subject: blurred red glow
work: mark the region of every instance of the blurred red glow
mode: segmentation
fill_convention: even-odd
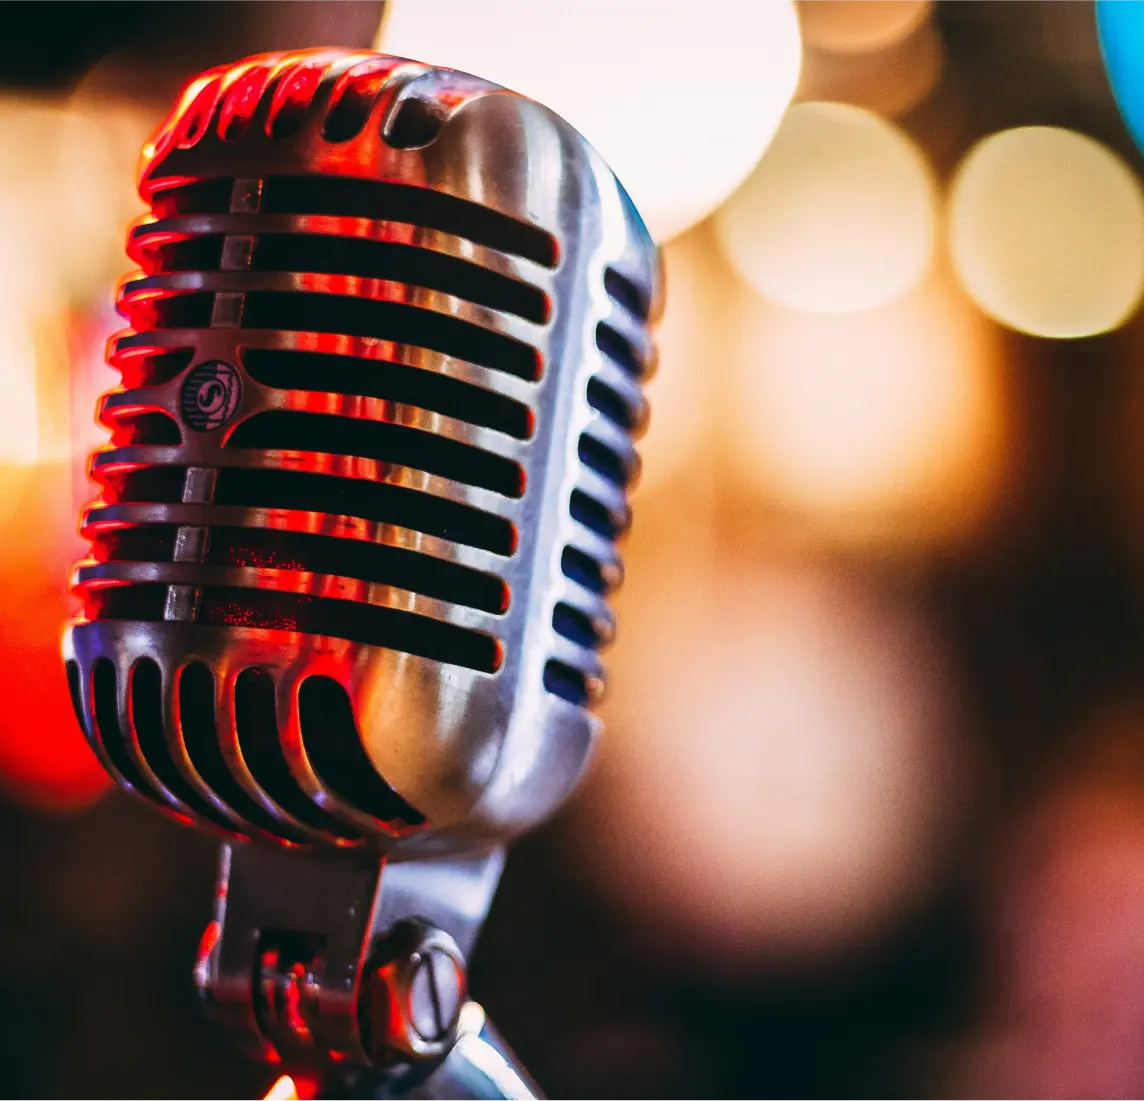
[[[1015,821],[994,852],[985,910],[992,951],[988,1008],[940,1095],[983,1097],[1139,1097],[1144,1086],[1144,1051],[1138,1041],[1144,1022],[1144,712],[1139,702],[1112,708],[1085,726],[1077,740],[1084,752],[1067,761],[1049,790]]]
[[[72,465],[68,463],[20,467],[0,466],[0,520],[6,537],[0,547],[0,747],[0,785],[16,799],[50,809],[76,809],[94,801],[111,783],[89,748],[72,712],[59,651],[61,626],[75,608],[65,589],[70,565],[83,554],[75,526]]]

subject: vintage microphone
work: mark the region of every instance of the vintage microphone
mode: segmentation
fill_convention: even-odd
[[[223,841],[217,906],[194,974],[213,1011],[262,1056],[308,1067],[369,1067],[388,1090],[428,1096],[534,1096],[535,1090],[465,995],[464,966],[498,880],[504,843],[560,806],[584,770],[599,726],[588,710],[603,690],[602,650],[615,626],[605,599],[622,577],[616,543],[630,520],[625,494],[639,467],[632,440],[647,419],[642,386],[656,359],[647,328],[662,298],[656,249],[628,197],[599,155],[565,122],[540,104],[463,73],[372,53],[316,50],[251,58],[197,77],[144,151],[139,190],[152,211],[130,230],[128,252],[142,270],[122,281],[117,306],[130,325],[108,345],[123,382],[99,407],[113,438],[90,462],[100,498],[81,517],[92,550],[72,579],[84,609],[64,637],[66,668],[77,714],[92,747],[118,782],[172,816],[215,832]]]

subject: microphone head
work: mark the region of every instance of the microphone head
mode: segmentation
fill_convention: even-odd
[[[639,467],[632,440],[647,420],[642,385],[656,359],[647,329],[661,298],[657,250],[625,192],[591,145],[547,107],[467,74],[374,53],[319,50],[254,57],[196,78],[143,152],[139,192],[152,211],[129,230],[128,253],[142,270],[122,280],[117,307],[130,327],[110,339],[108,357],[123,381],[99,406],[112,440],[90,462],[99,495],[80,520],[92,549],[71,580],[83,608],[64,636],[65,663],[77,715],[95,751],[116,780],[181,819],[237,836],[301,845],[365,845],[411,853],[454,852],[505,838],[538,822],[562,801],[582,774],[598,727],[589,709],[603,691],[600,652],[614,633],[606,598],[622,576],[615,543],[630,522],[626,493]]]

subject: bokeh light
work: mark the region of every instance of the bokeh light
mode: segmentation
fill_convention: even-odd
[[[843,54],[861,54],[878,52],[905,39],[926,21],[932,10],[931,0],[865,0],[861,4],[849,0],[803,0],[798,10],[801,29],[806,44],[820,50]]]
[[[847,104],[799,103],[790,109],[757,170],[716,215],[715,228],[723,250],[747,283],[763,296],[791,308],[826,313],[839,313],[870,308],[902,295],[923,278],[932,261],[935,239],[937,189],[924,157],[904,132],[872,113]]]
[[[87,804],[109,787],[109,780],[86,744],[75,720],[60,667],[59,638],[63,622],[75,611],[65,586],[69,568],[84,550],[76,530],[77,506],[93,492],[83,481],[83,459],[105,433],[94,421],[95,396],[117,382],[115,374],[100,361],[109,331],[113,280],[127,265],[122,251],[127,224],[141,207],[133,189],[133,170],[144,125],[133,108],[118,104],[47,104],[0,98],[0,140],[22,154],[21,171],[5,173],[0,185],[0,326],[6,335],[0,358],[5,400],[0,405],[0,524],[14,535],[0,545],[0,585],[6,595],[0,613],[0,695],[6,702],[0,720],[0,785],[19,799],[42,807],[73,808]],[[89,312],[88,303],[98,300],[105,309]]]
[[[937,639],[909,607],[843,573],[802,565],[743,570],[722,558],[718,563],[643,561],[634,550],[631,591],[622,600],[623,628],[613,661],[615,693],[604,710],[609,731],[576,835],[593,849],[589,864],[601,889],[616,897],[638,928],[669,948],[676,966],[730,971],[792,959],[827,958],[864,940],[924,891],[933,872],[934,855],[968,799],[971,772]]]
[[[946,51],[941,34],[931,21],[925,21],[906,38],[874,52],[844,54],[809,48],[805,52],[797,97],[799,101],[836,101],[860,107],[891,118],[899,118],[927,100],[943,82],[947,71]],[[849,7],[864,6],[845,0]]]
[[[650,7],[636,0],[588,4],[563,0],[533,5],[500,0],[425,4],[398,0],[387,4],[379,37],[380,50],[470,72],[537,99],[564,117],[594,144],[626,187],[657,240],[667,240],[707,216],[744,180],[767,146],[797,85],[801,53],[797,16],[787,0],[691,0]]]
[[[1006,130],[983,139],[965,158],[951,186],[949,209],[951,256],[962,283],[983,310],[1014,329],[1042,337],[1073,338],[1093,335],[1119,327],[1136,309],[1144,289],[1144,195],[1134,174],[1116,154],[1090,137],[1062,128],[1038,126]]]
[[[946,279],[937,274],[910,295],[875,310],[845,315],[807,315],[755,300],[744,293],[735,330],[739,343],[730,361],[734,374],[724,411],[727,454],[738,479],[780,510],[795,513],[825,536],[872,548],[880,544],[899,548],[971,532],[996,502],[1004,482],[1009,425],[995,330]]]

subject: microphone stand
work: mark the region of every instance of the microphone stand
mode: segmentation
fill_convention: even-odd
[[[467,996],[466,963],[500,877],[505,851],[499,847],[470,855],[397,861],[351,852],[299,853],[263,845],[221,846],[214,918],[205,933],[193,974],[208,1009],[250,1054],[319,1077],[318,1098],[539,1098],[543,1096],[476,1003]]]

